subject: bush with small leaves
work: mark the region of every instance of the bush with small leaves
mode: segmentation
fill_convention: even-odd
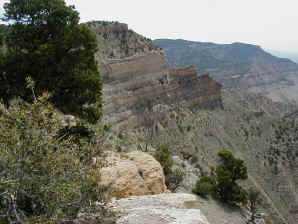
[[[166,176],[172,172],[171,169],[173,165],[173,162],[172,155],[167,146],[163,146],[157,149],[156,150],[154,154],[155,159],[160,163],[164,170],[164,172]]]
[[[158,162],[160,162],[160,163],[163,168],[165,176],[166,182],[166,184],[169,190],[174,191],[178,188],[180,184],[183,180],[185,173],[180,169],[171,170],[174,162],[172,157],[172,153],[169,150],[167,146],[163,146],[159,148],[158,147],[153,155]]]
[[[185,174],[182,169],[178,168],[177,168],[172,171],[166,176],[166,184],[169,190],[173,192],[179,187],[181,182],[182,182],[185,175]]]
[[[196,185],[192,192],[201,196],[207,198],[207,196],[211,194],[214,186],[210,177],[205,176],[205,177],[200,178],[196,183]]]
[[[1,223],[50,223],[49,220],[53,223],[59,223],[64,220],[70,220],[76,218],[79,211],[88,212],[96,208],[95,203],[100,202],[104,205],[106,201],[105,194],[106,188],[99,185],[99,174],[97,170],[98,165],[91,162],[93,157],[97,155],[97,150],[92,145],[92,141],[79,144],[73,137],[57,139],[57,132],[64,129],[62,118],[55,111],[53,106],[48,101],[51,94],[45,93],[39,97],[34,97],[34,103],[30,104],[22,101],[8,108],[0,107],[0,215],[2,218]],[[29,85],[27,86],[33,90],[34,86],[32,80],[28,79]],[[103,212],[105,207],[96,207],[102,209]]]

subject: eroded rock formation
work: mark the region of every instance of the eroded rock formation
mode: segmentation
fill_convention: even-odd
[[[97,33],[102,33],[119,32],[124,32],[128,31],[128,25],[123,23],[119,23],[115,22],[116,23],[104,22],[91,22],[89,23],[93,30]]]
[[[168,66],[166,57],[163,51],[156,47],[153,42],[129,30],[122,24],[115,24],[103,25],[100,23],[88,25],[96,34],[99,44],[104,40],[107,45],[114,45],[111,49],[106,45],[104,50],[100,50],[98,55],[104,85],[103,89],[104,103],[104,120],[109,123],[133,127],[140,125],[140,121],[144,115],[151,114],[153,107],[160,104],[182,105],[194,110],[201,108],[217,108],[222,106],[221,99],[221,84],[212,79],[208,74],[199,76],[194,66],[171,69]],[[127,55],[122,53],[126,51]],[[119,44],[119,37],[121,40]]]
[[[135,195],[139,195],[158,194],[168,192],[165,183],[165,177],[161,166],[151,155],[141,152],[137,151],[126,154],[120,154],[109,152],[105,160],[107,167],[105,167],[100,170],[101,176],[101,184],[106,186],[110,186],[113,190],[113,195],[118,198],[122,198],[131,196]]]

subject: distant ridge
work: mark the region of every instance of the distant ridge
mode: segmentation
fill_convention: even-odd
[[[192,64],[196,66],[199,73],[210,73],[211,76],[222,83],[227,88],[240,88],[249,90],[260,93],[269,97],[276,101],[287,101],[298,100],[298,65],[289,59],[283,58],[279,58],[263,50],[260,46],[236,42],[231,44],[218,44],[207,42],[198,42],[182,40],[159,39],[154,41],[156,45],[162,48],[165,52],[170,66],[186,66]]]
[[[283,52],[283,51],[270,50],[268,49],[267,51],[274,55],[278,57],[285,58],[287,58],[291,60],[296,63],[298,63],[298,52],[296,53]]]

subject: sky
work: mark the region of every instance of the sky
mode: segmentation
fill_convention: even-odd
[[[118,21],[128,24],[129,28],[142,35],[152,39],[164,38],[175,39],[183,39],[195,41],[225,43],[241,42],[260,45],[262,48],[293,53],[298,53],[298,0],[181,0],[125,0],[107,0],[103,1],[93,0],[66,0],[67,4],[75,5],[76,9],[80,12],[81,22],[96,20]],[[3,13],[3,3],[9,0],[0,0],[0,13]]]

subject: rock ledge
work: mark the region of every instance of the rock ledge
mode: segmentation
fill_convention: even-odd
[[[117,212],[120,212],[122,216],[117,220],[116,224],[209,224],[207,218],[203,215],[199,209],[187,209],[184,204],[190,201],[196,201],[196,197],[195,195],[179,193],[172,193],[168,194],[151,195],[141,196],[134,196],[129,198],[125,198],[118,200],[113,201],[111,204],[112,209]]]

